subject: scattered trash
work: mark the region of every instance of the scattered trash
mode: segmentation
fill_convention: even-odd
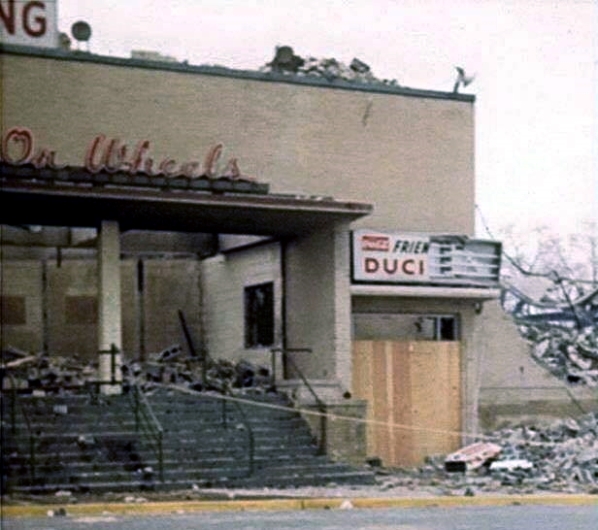
[[[527,470],[533,468],[533,465],[530,461],[522,459],[512,459],[514,460],[495,461],[491,463],[489,467],[490,471],[500,471],[504,470],[511,471],[519,469]]]
[[[72,492],[67,490],[58,490],[55,494],[56,497],[70,497],[72,496]]]
[[[47,514],[49,518],[50,517],[57,517],[66,516],[67,514],[66,510],[63,508],[57,508],[59,509],[52,510],[48,510]]]

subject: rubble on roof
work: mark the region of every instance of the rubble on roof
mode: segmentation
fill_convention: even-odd
[[[291,46],[278,46],[273,60],[262,67],[259,71],[266,72],[272,72],[297,76],[305,76],[322,78],[329,81],[342,80],[346,81],[373,84],[379,84],[391,86],[400,86],[397,80],[380,79],[374,75],[369,65],[357,58],[353,59],[348,65],[334,58],[317,58],[311,57],[303,58],[295,54]]]

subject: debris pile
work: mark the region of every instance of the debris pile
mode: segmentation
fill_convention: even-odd
[[[523,338],[531,345],[531,356],[558,378],[568,383],[593,387],[598,386],[598,288],[584,295],[579,288],[575,291],[577,298],[571,299],[572,295],[565,290],[557,274],[557,279],[545,289],[545,295],[538,299],[532,298],[510,283],[504,282],[501,292],[501,305],[506,312],[511,315]]]
[[[2,350],[2,364],[1,373],[3,386],[15,385],[17,389],[41,390],[62,388],[70,389],[84,386],[86,382],[97,379],[97,365],[82,363],[74,356],[70,358],[59,356],[52,356],[42,353],[32,354],[12,347]]]
[[[533,358],[548,369],[551,373],[560,379],[572,384],[578,384],[593,387],[598,386],[598,332],[595,327],[589,326],[580,330],[575,327],[527,325],[519,327],[522,335],[530,344]]]
[[[274,59],[259,70],[266,72],[273,72],[298,76],[309,76],[323,78],[329,81],[342,80],[346,81],[373,84],[379,84],[391,86],[399,86],[398,81],[377,78],[373,73],[369,65],[356,58],[348,65],[333,58],[324,58],[318,59],[313,57],[303,58],[295,54],[291,46],[278,46],[276,50]]]
[[[386,490],[404,486],[416,489],[434,487],[438,489],[437,493],[453,495],[500,492],[523,493],[553,492],[568,493],[598,493],[598,413],[589,413],[579,418],[559,420],[544,428],[523,425],[515,428],[506,428],[489,433],[487,437],[492,443],[477,442],[450,455],[428,458],[425,465],[415,469],[391,471],[381,468],[379,477],[380,487]],[[476,464],[460,468],[453,466],[457,460],[456,455],[483,454],[489,456],[481,466],[476,458],[470,461]],[[487,451],[495,447],[500,447],[500,451]]]
[[[494,479],[499,480],[501,485],[520,486],[528,485],[541,490],[572,491],[581,491],[588,488],[594,489],[598,488],[598,413],[589,413],[577,419],[570,418],[556,421],[546,428],[527,426],[499,430],[491,435],[501,442],[502,450],[496,464],[505,464],[490,466],[490,472]]]
[[[135,384],[143,390],[147,390],[159,384],[184,384],[195,390],[213,390],[221,392],[231,389],[251,389],[256,392],[266,392],[273,388],[274,382],[269,369],[243,360],[236,362],[221,359],[217,360],[206,357],[205,366],[201,358],[187,356],[179,345],[174,345],[150,356],[148,361],[132,360],[123,362],[122,368],[124,386]],[[48,355],[44,353],[32,354],[13,348],[8,348],[2,351],[2,388],[10,388],[14,385],[17,389],[29,391],[38,391],[46,393],[66,393],[83,391],[87,385],[97,382],[100,378],[97,361],[86,363],[80,361],[75,357],[69,358]]]
[[[204,361],[200,358],[183,356],[181,347],[176,345],[156,355],[154,359],[146,362],[134,361],[123,366],[123,373],[126,382],[136,384],[145,391],[156,384],[183,384],[196,391],[204,391],[213,390],[221,392],[234,389],[245,389],[250,388],[254,391],[268,391],[273,388],[274,382],[269,369],[263,366],[259,366],[244,360],[236,362],[223,359],[214,360],[209,357]]]

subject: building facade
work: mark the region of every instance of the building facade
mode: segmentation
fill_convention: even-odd
[[[380,456],[389,464],[415,464],[428,455],[455,449],[479,429],[480,358],[484,347],[483,304],[498,297],[499,243],[474,239],[474,97],[469,95],[162,62],[95,56],[87,53],[4,44],[0,60],[3,83],[2,120],[3,203],[11,205],[2,209],[2,346],[92,360],[115,344],[126,358],[145,358],[182,340],[178,313],[183,312],[197,341],[212,357],[268,364],[276,355],[279,382],[306,402],[310,400],[297,374],[301,371],[328,404],[352,401],[368,404],[368,454]]]

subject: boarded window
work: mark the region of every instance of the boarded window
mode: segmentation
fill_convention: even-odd
[[[24,325],[27,323],[26,312],[26,302],[25,297],[19,296],[0,296],[1,319],[0,319],[3,325]]]
[[[66,324],[77,325],[89,325],[96,324],[98,319],[97,300],[95,296],[67,296],[65,299],[65,320]]]
[[[244,291],[245,323],[245,348],[251,348],[270,346],[274,344],[274,287],[273,282],[260,284],[246,287]]]

